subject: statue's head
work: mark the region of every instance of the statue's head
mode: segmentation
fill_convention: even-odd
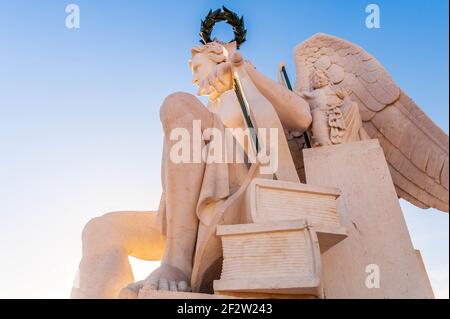
[[[312,85],[313,89],[317,89],[322,88],[329,85],[330,83],[329,76],[328,78],[328,73],[324,70],[320,69],[316,69],[312,75]]]
[[[208,77],[214,69],[216,65],[227,61],[227,56],[228,56],[237,50],[235,42],[225,44],[217,41],[213,41],[208,43],[204,45],[197,46],[191,49],[192,57],[189,61],[189,65],[192,72],[192,83],[199,86],[198,95],[205,95],[202,86],[201,88],[202,81]]]
[[[224,52],[224,48],[222,44],[217,42],[210,42],[209,44],[194,47],[191,51],[193,59],[189,60],[189,65],[191,69],[193,77],[192,80],[193,84],[199,85],[201,81],[207,77],[211,72],[216,65],[225,61],[226,59]]]

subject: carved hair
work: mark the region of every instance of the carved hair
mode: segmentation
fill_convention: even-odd
[[[192,51],[192,58],[195,54],[199,53],[203,53],[207,54],[210,59],[214,62],[217,63],[221,63],[225,61],[226,59],[225,54],[224,56],[223,44],[220,43],[216,41],[208,43],[205,45],[199,46],[192,48],[191,53]]]
[[[312,73],[311,80],[311,86],[315,89],[321,88],[326,86],[330,84],[330,82],[328,74],[325,70],[321,69],[314,69],[316,70]],[[317,87],[316,83],[320,84]]]

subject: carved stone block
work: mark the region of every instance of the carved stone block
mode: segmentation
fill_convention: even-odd
[[[340,196],[340,192],[338,188],[315,186],[290,182],[257,178],[253,180],[248,189],[248,200],[249,206],[247,210],[250,213],[249,220],[255,223],[282,220],[305,219],[317,234],[319,241],[321,252],[325,251],[342,240],[346,238],[346,231],[341,225],[338,214],[336,200]]]
[[[246,224],[219,226],[216,234],[222,238],[223,250],[223,266],[220,280],[214,281],[214,289],[216,293],[257,293],[303,295],[320,295],[320,249],[315,231],[310,228],[305,219],[294,219],[296,220],[269,221],[252,224]]]

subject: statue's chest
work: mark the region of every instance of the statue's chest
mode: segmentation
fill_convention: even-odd
[[[336,94],[332,94],[327,97],[327,105],[331,107],[332,106],[340,105],[342,102],[342,101]]]

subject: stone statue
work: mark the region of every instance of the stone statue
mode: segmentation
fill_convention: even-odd
[[[363,127],[357,103],[352,101],[349,97],[347,90],[334,90],[326,72],[322,69],[318,69],[313,72],[312,79],[312,85],[313,91],[309,92],[301,92],[302,96],[308,101],[310,106],[313,120],[311,130],[313,134],[313,146],[323,146],[352,142],[369,138]]]
[[[295,57],[297,69],[297,79],[296,88],[298,92],[312,91],[311,76],[318,70],[325,71],[330,81],[331,88],[336,92],[349,92],[347,102],[341,108],[345,121],[347,142],[367,138],[378,139],[384,151],[398,196],[421,208],[431,207],[448,212],[449,206],[448,152],[449,146],[448,136],[428,118],[418,106],[399,88],[388,73],[374,57],[356,45],[336,37],[324,34],[317,34],[295,48]],[[364,131],[359,129],[360,118]],[[350,111],[359,109],[359,112]]]
[[[247,128],[236,92],[234,79],[239,78],[255,127],[272,127],[301,132],[307,131],[311,125],[315,146],[347,143],[370,138],[378,139],[384,149],[398,196],[422,208],[431,207],[448,212],[448,138],[398,87],[378,62],[362,49],[353,44],[329,35],[318,34],[296,47],[297,83],[295,90],[291,91],[261,73],[237,51],[236,43],[210,42],[192,49],[192,59],[189,63],[193,76],[193,83],[199,87],[198,95],[208,96],[209,102],[206,108],[195,96],[185,93],[174,93],[166,98],[159,111],[164,133],[164,145],[161,171],[163,192],[158,212],[125,212],[111,213],[89,221],[83,232],[83,256],[79,269],[79,284],[72,292],[73,298],[117,298],[121,290],[121,297],[135,297],[142,287],[155,290],[212,292],[211,279],[216,279],[221,255],[220,242],[214,234],[218,224],[231,224],[245,221],[239,201],[250,181],[259,174],[257,169],[258,163],[175,163],[169,158],[176,141],[170,139],[171,131],[180,127],[193,134],[193,121],[200,121],[202,133],[212,127],[222,132],[227,128]],[[275,173],[264,178],[283,180],[298,183],[301,167],[295,167],[285,137],[282,133],[279,139],[279,167]],[[148,260],[161,260],[161,266],[149,275],[145,281],[135,283],[127,259],[129,255]],[[249,153],[249,143],[243,143],[242,148]],[[201,141],[201,147],[208,147],[209,141]]]

